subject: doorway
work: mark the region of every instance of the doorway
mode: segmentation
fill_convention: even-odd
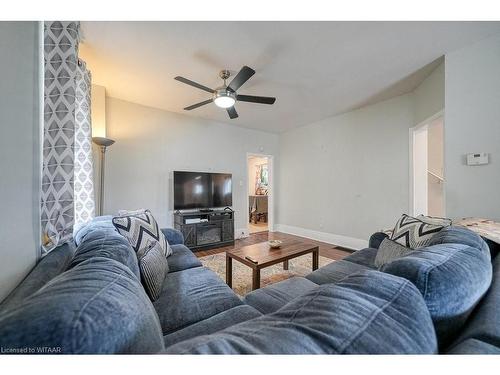
[[[440,112],[417,126],[410,129],[410,198],[410,212],[413,216],[424,215],[439,217],[445,217],[444,180],[444,126],[443,113]]]
[[[249,234],[264,232],[272,230],[272,208],[273,204],[272,185],[272,156],[257,154],[247,154],[247,167],[248,215],[247,219],[248,225],[248,230]]]

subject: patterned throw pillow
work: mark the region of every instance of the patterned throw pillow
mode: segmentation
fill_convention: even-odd
[[[127,239],[135,251],[138,259],[138,263],[140,271],[142,284],[153,302],[159,297],[164,279],[168,271],[168,263],[167,258],[172,251],[164,235],[161,231],[156,221],[149,210],[140,210],[123,215],[114,217],[112,221],[117,231]]]
[[[153,216],[149,210],[137,210],[118,216],[113,217],[113,224],[120,234],[127,238],[137,254],[142,249],[147,249],[149,241],[158,241],[166,257],[171,255],[172,251],[164,235]]]
[[[143,249],[137,254],[142,283],[148,295],[152,301],[155,301],[160,295],[164,279],[169,271],[167,258],[165,256],[159,242],[155,241],[153,242],[149,242],[149,247]]]
[[[381,243],[379,247],[374,261],[374,265],[378,268],[388,263],[389,263],[395,259],[400,258],[412,252],[413,250],[398,243],[386,237]]]
[[[390,239],[412,249],[417,249],[426,246],[434,235],[445,227],[442,225],[430,224],[413,217],[403,214],[401,218],[397,221]]]
[[[417,216],[417,220],[418,219],[429,224],[442,225],[443,227],[447,227],[452,225],[452,221],[451,219],[438,217],[426,216],[421,214]]]
[[[118,212],[118,216],[129,216],[133,215],[142,214],[149,210],[145,209],[138,209],[136,210],[119,210]]]

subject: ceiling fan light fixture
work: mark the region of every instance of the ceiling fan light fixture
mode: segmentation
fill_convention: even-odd
[[[223,108],[229,108],[233,106],[235,104],[236,100],[236,95],[232,92],[224,87],[215,90],[214,97],[214,102],[218,107]]]
[[[212,94],[212,98],[194,104],[184,108],[184,110],[189,111],[203,106],[213,102],[217,107],[225,109],[231,120],[239,117],[234,105],[236,101],[272,105],[276,100],[276,98],[272,97],[245,95],[237,95],[237,90],[255,74],[255,71],[247,66],[243,66],[241,69],[227,86],[226,81],[231,75],[228,70],[223,70],[219,73],[219,77],[224,81],[223,85],[215,89],[213,89],[190,80],[181,76],[176,76],[174,79],[185,84],[192,86]]]
[[[227,108],[232,107],[235,103],[235,99],[229,96],[219,96],[214,99],[214,102],[218,107],[223,108]]]

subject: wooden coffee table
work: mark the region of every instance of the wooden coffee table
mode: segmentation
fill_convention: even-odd
[[[229,287],[232,287],[232,259],[236,260],[244,264],[252,269],[252,291],[260,287],[260,270],[278,263],[283,263],[283,268],[287,271],[289,259],[295,258],[312,252],[312,271],[317,270],[319,262],[319,247],[313,244],[297,241],[285,241],[280,248],[274,249],[270,248],[267,242],[260,243],[243,247],[238,249],[226,251],[226,281]],[[247,257],[251,258],[254,262],[248,259]]]

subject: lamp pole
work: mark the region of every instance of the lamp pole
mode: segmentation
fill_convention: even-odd
[[[101,154],[100,161],[100,178],[99,201],[99,207],[98,214],[100,217],[103,213],[104,201],[104,187],[105,165],[105,154],[107,147],[108,147],[115,143],[115,141],[111,139],[102,137],[93,137],[92,139],[95,144],[99,146]]]

